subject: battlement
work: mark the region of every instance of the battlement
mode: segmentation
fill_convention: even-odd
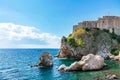
[[[76,25],[73,26],[73,32],[80,28],[84,28],[82,27],[86,28],[84,27],[90,28],[94,28],[107,29],[111,31],[113,29],[114,29],[116,34],[120,35],[120,16],[104,16],[100,18],[97,19],[99,20],[91,21],[85,21],[81,22]]]

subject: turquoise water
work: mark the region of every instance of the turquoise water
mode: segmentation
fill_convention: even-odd
[[[42,52],[46,51],[52,54],[52,56],[56,55],[58,53],[58,49],[0,49],[0,80],[96,80],[98,77],[104,80],[105,80],[105,75],[110,73],[115,74],[120,77],[120,64],[116,63],[113,61],[105,61],[111,68],[108,70],[97,71],[81,72],[82,71],[76,72],[61,72],[57,71],[58,66],[62,65],[60,64],[65,64],[69,66],[71,63],[75,61],[76,60],[71,60],[59,59],[53,58],[54,65],[53,68],[41,68],[43,69],[35,68],[30,68],[30,66],[38,63],[39,57],[40,56]]]

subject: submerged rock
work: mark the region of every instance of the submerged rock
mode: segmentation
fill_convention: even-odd
[[[41,67],[52,67],[53,65],[51,53],[50,55],[48,52],[44,52],[39,59],[40,64],[39,62],[38,66]]]
[[[104,62],[104,58],[98,55],[88,54],[87,56],[83,56],[81,60],[79,62],[75,62],[70,65],[69,67],[64,66],[66,65],[61,65],[58,69],[59,71],[63,70],[61,71],[74,71],[81,70],[85,71],[92,70],[99,70],[106,66],[106,64]]]

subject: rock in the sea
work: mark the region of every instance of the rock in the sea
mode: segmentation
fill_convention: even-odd
[[[72,71],[81,70],[85,71],[92,70],[99,70],[103,68],[103,67],[107,65],[104,63],[104,58],[98,55],[88,54],[87,56],[83,56],[81,60],[79,62],[75,62],[73,63],[68,67],[65,66],[65,65],[61,65],[58,69],[64,71]],[[63,67],[65,69],[62,69]],[[62,66],[62,68],[60,67]]]
[[[114,74],[110,74],[106,76],[107,80],[119,80],[119,78]]]
[[[73,71],[82,70],[82,65],[83,67],[84,62],[75,62],[71,64],[68,68],[69,70],[67,71]]]
[[[67,67],[63,64],[59,66],[58,71],[66,71]]]
[[[85,62],[85,63],[82,68],[82,70],[98,70],[104,67],[105,63],[104,62],[104,58],[98,55],[88,54],[88,55],[83,57],[81,60],[81,61]]]
[[[48,52],[44,52],[39,59],[40,63],[37,65],[40,67],[52,67],[53,65],[51,53],[50,55]]]

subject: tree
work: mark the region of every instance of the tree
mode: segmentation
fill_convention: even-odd
[[[70,37],[68,37],[67,41],[70,46],[75,47],[76,46],[76,42],[74,38]]]

